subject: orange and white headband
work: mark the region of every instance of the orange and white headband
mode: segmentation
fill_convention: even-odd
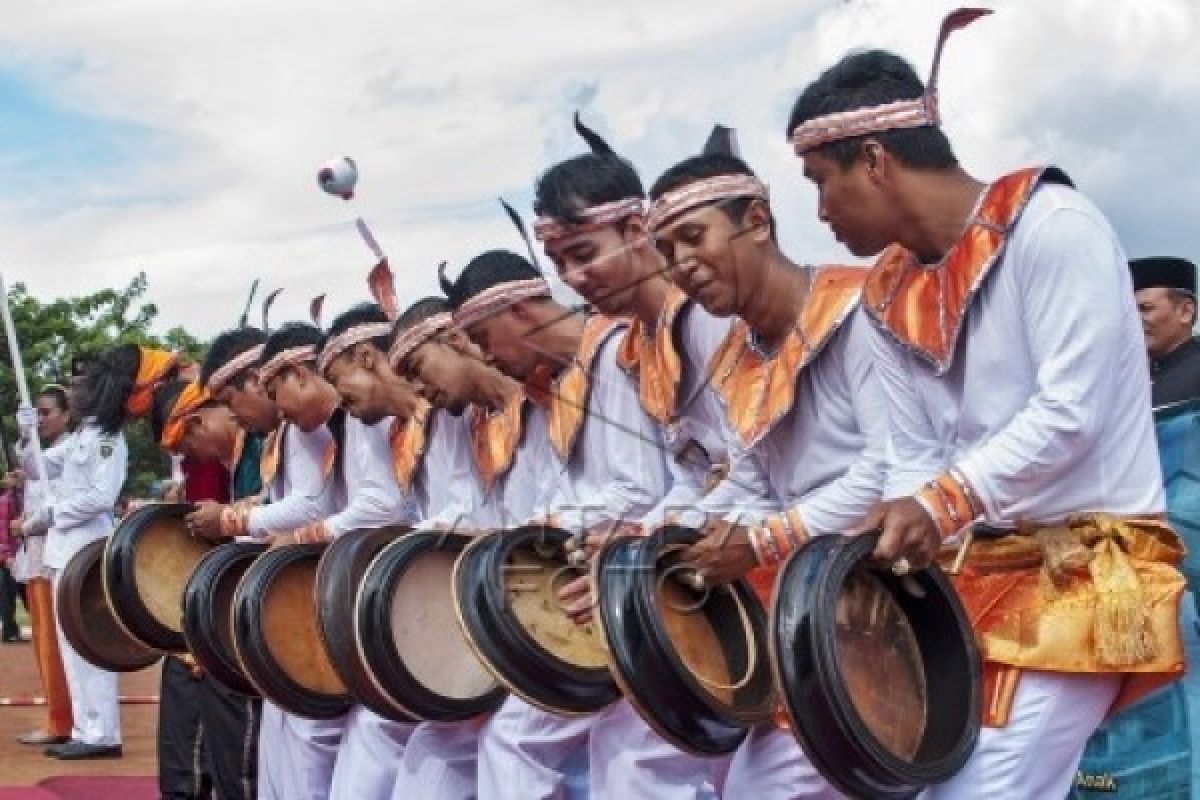
[[[329,339],[323,348],[318,359],[318,371],[324,374],[334,359],[355,345],[371,339],[390,336],[392,331],[392,322],[370,322],[351,327]]]
[[[647,227],[652,233],[659,230],[669,221],[688,211],[722,201],[740,198],[757,198],[766,201],[769,197],[767,186],[753,176],[741,174],[715,176],[699,180],[668,191],[653,202],[647,215]]]
[[[188,384],[180,391],[164,424],[159,439],[160,445],[165,449],[171,452],[176,452],[182,441],[187,417],[199,409],[212,398],[208,390],[197,383],[193,382]]]
[[[258,344],[230,358],[227,362],[213,372],[207,382],[206,386],[209,391],[215,394],[219,392],[244,370],[254,366],[262,357],[264,345]]]
[[[534,222],[533,226],[535,237],[543,242],[594,231],[619,222],[632,216],[641,216],[644,212],[644,204],[642,198],[631,197],[620,200],[589,207],[577,212],[578,222],[571,222],[548,216],[539,216]]]
[[[441,312],[424,319],[397,334],[388,353],[389,362],[394,370],[407,357],[420,346],[451,327],[454,320],[449,312]]]
[[[797,157],[828,143],[891,130],[939,126],[941,121],[939,112],[937,82],[943,47],[950,34],[991,13],[991,9],[960,8],[946,15],[942,22],[925,91],[921,97],[824,115],[803,122],[792,131],[790,140]]]
[[[453,320],[455,326],[464,331],[473,325],[502,311],[522,300],[549,297],[552,293],[549,285],[545,279],[539,278],[509,281],[495,285],[471,297],[454,311]]]
[[[316,347],[310,344],[290,348],[279,352],[259,368],[259,375],[261,382],[265,385],[280,373],[283,369],[313,360],[316,356]]]

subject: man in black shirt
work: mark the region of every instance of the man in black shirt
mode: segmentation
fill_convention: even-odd
[[[1130,262],[1136,299],[1141,316],[1151,368],[1152,388],[1152,401],[1155,408],[1200,397],[1200,343],[1193,335],[1197,309],[1196,289],[1197,282],[1195,265],[1185,259],[1172,257],[1139,258]]]

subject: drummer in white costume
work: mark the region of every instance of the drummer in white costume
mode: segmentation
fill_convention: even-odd
[[[902,58],[876,50],[845,57],[802,92],[788,124],[792,142],[818,192],[820,216],[857,257],[881,254],[864,287],[863,305],[877,325],[876,366],[888,400],[896,468],[889,477],[886,501],[867,520],[884,530],[876,554],[900,573],[928,565],[948,536],[962,549],[954,582],[978,636],[983,656],[985,728],[968,763],[956,777],[927,791],[928,798],[1047,798],[1067,795],[1086,740],[1110,710],[1179,675],[1184,666],[1178,631],[1181,544],[1163,520],[1164,503],[1150,405],[1150,383],[1126,258],[1108,221],[1056,169],[1026,168],[985,185],[962,170],[938,124],[935,65],[927,88]],[[941,40],[985,12],[958,11],[944,22]],[[990,523],[988,530],[971,527],[976,518]]]
[[[686,519],[707,490],[711,476],[723,468],[727,451],[719,404],[707,385],[708,360],[731,323],[714,317],[689,300],[666,279],[664,262],[645,232],[643,186],[632,164],[618,156],[598,134],[588,128],[576,117],[576,127],[592,151],[556,165],[539,177],[536,190],[534,231],[565,282],[602,313],[630,317],[631,323],[622,338],[617,362],[636,381],[642,408],[660,428],[670,477],[669,489],[640,523],[643,533],[669,515]],[[724,770],[726,759],[689,756],[657,734],[624,699],[598,718],[592,732],[591,788],[607,797],[690,799],[704,795]],[[591,543],[594,548],[604,544],[598,535]]]
[[[648,513],[665,492],[666,472],[658,430],[638,404],[637,387],[615,360],[623,325],[601,316],[580,317],[551,299],[549,286],[531,263],[512,253],[492,250],[473,259],[453,285],[444,286],[455,309],[455,324],[466,332],[504,372],[526,383],[526,393],[574,424],[563,424],[549,438],[553,453],[541,478],[544,500],[537,503],[540,512],[552,514],[559,525],[571,531],[609,531],[622,520],[638,520]],[[583,759],[596,715],[569,719],[539,710],[512,696],[485,725],[480,739],[479,788],[481,799],[562,797],[565,765]],[[592,600],[586,580],[569,584],[564,607],[586,620]],[[593,797],[604,796],[601,787],[592,784]],[[562,413],[584,409],[584,414]]]
[[[886,405],[873,369],[870,324],[857,310],[864,269],[796,266],[779,250],[766,189],[741,160],[727,153],[711,153],[686,160],[668,170],[652,187],[649,225],[677,283],[715,314],[740,318],[714,353],[710,366],[712,390],[726,410],[725,427],[731,438],[730,476],[700,505],[728,521],[709,521],[707,537],[684,555],[704,574],[717,583],[748,575],[766,605],[771,602],[774,572],[789,552],[812,536],[853,533],[880,497],[885,475]],[[732,797],[819,798],[839,796],[811,766],[788,729],[769,723],[753,729],[731,762],[725,789]],[[775,512],[743,519],[747,501],[767,503]],[[726,522],[753,522],[730,528]]]
[[[217,400],[227,404],[243,424],[254,420],[263,429],[262,393],[284,420],[272,432],[263,449],[263,481],[270,503],[242,503],[226,506],[203,502],[189,519],[194,532],[215,538],[234,536],[260,540],[294,531],[328,517],[345,493],[334,467],[337,445],[327,424],[338,404],[336,392],[315,374],[316,349],[323,335],[315,327],[294,322],[271,335],[265,343],[231,354],[226,365],[234,375],[215,374],[223,380],[214,392],[212,379],[207,383]],[[265,800],[327,797],[345,718],[326,721],[305,720],[286,713],[270,702],[264,702],[259,738],[259,797]]]

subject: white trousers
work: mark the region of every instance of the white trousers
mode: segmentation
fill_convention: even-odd
[[[773,724],[764,724],[751,729],[746,739],[732,757],[722,794],[729,798],[753,798],[764,800],[834,800],[843,796],[830,785],[811,764],[791,732],[779,728]]]
[[[417,726],[408,740],[398,772],[391,800],[411,800],[416,797],[425,800],[473,800],[478,794],[477,760],[481,719],[455,723],[423,722]]]
[[[84,659],[73,649],[63,633],[60,621],[56,615],[56,629],[68,687],[73,718],[72,739],[91,745],[111,746],[121,744],[118,698],[118,676],[93,665]],[[56,595],[62,570],[51,569],[53,588]]]
[[[707,759],[686,754],[657,734],[626,700],[621,700],[598,715],[590,733],[591,798],[608,800],[697,800],[716,797],[713,788],[714,776],[724,772],[726,758]]]
[[[345,716],[329,720],[308,720],[288,714],[264,699],[259,738],[258,800],[326,800],[329,796],[334,767],[346,720]]]
[[[398,772],[405,754],[407,743],[415,727],[411,724],[394,722],[383,718],[363,706],[355,706],[347,715],[344,734],[338,750],[331,783],[330,800],[389,800],[392,796]],[[432,796],[419,793],[411,797]]]
[[[571,795],[571,785],[579,783],[580,771],[586,774],[586,747],[595,715],[578,718],[569,718],[547,713],[511,695],[483,726],[479,740],[478,775],[480,800],[563,800]]]
[[[1005,728],[984,728],[975,751],[963,769],[950,780],[926,790],[920,797],[924,800],[1028,800],[1032,798],[1064,798],[1072,786],[1086,742],[1104,719],[1121,686],[1120,675],[1087,675],[1026,671],[1020,677],[1009,722]]]

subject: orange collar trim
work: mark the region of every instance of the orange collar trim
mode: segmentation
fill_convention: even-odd
[[[796,383],[801,371],[818,356],[826,344],[858,305],[866,270],[848,267],[823,267],[814,270],[813,280],[796,325],[773,356],[764,357],[751,346],[751,328],[743,321],[738,319],[714,354],[710,366],[711,384],[725,408],[727,419],[742,445],[748,448],[757,444],[794,405]]]
[[[414,478],[425,454],[428,426],[431,416],[431,405],[422,399],[413,414],[404,420],[398,419],[393,420],[389,433],[389,442],[391,449],[394,473],[398,484],[406,493],[411,491]]]
[[[625,325],[626,321],[599,315],[589,318],[586,322],[575,361],[564,370],[555,381],[549,400],[547,427],[551,443],[562,462],[566,463],[569,459],[586,414],[591,382],[590,378],[593,361],[600,348],[610,335]]]
[[[1008,239],[1034,192],[1044,181],[1070,185],[1069,177],[1053,167],[1024,169],[998,179],[986,189],[980,204],[960,238],[936,267],[923,267],[909,250],[895,244],[883,252],[868,277],[863,293],[864,304],[869,315],[897,342],[933,366],[938,375],[943,375],[951,366],[964,319],[975,295],[993,268],[1002,259]]]
[[[490,491],[496,481],[506,473],[512,465],[522,435],[526,398],[523,391],[517,390],[499,413],[491,413],[478,406],[472,406],[469,412],[472,454],[476,468],[485,492]]]
[[[260,477],[262,486],[264,490],[272,483],[279,472],[281,461],[282,444],[289,423],[281,422],[279,426],[270,432],[265,439],[260,458]]]
[[[676,323],[682,311],[690,306],[689,297],[676,287],[672,286],[661,310],[656,328],[649,336],[641,320],[633,319],[628,330],[623,337],[617,355],[618,364],[638,381],[640,402],[644,410],[661,425],[668,426],[674,422],[678,411],[678,392],[682,376],[682,362],[676,340]]]

